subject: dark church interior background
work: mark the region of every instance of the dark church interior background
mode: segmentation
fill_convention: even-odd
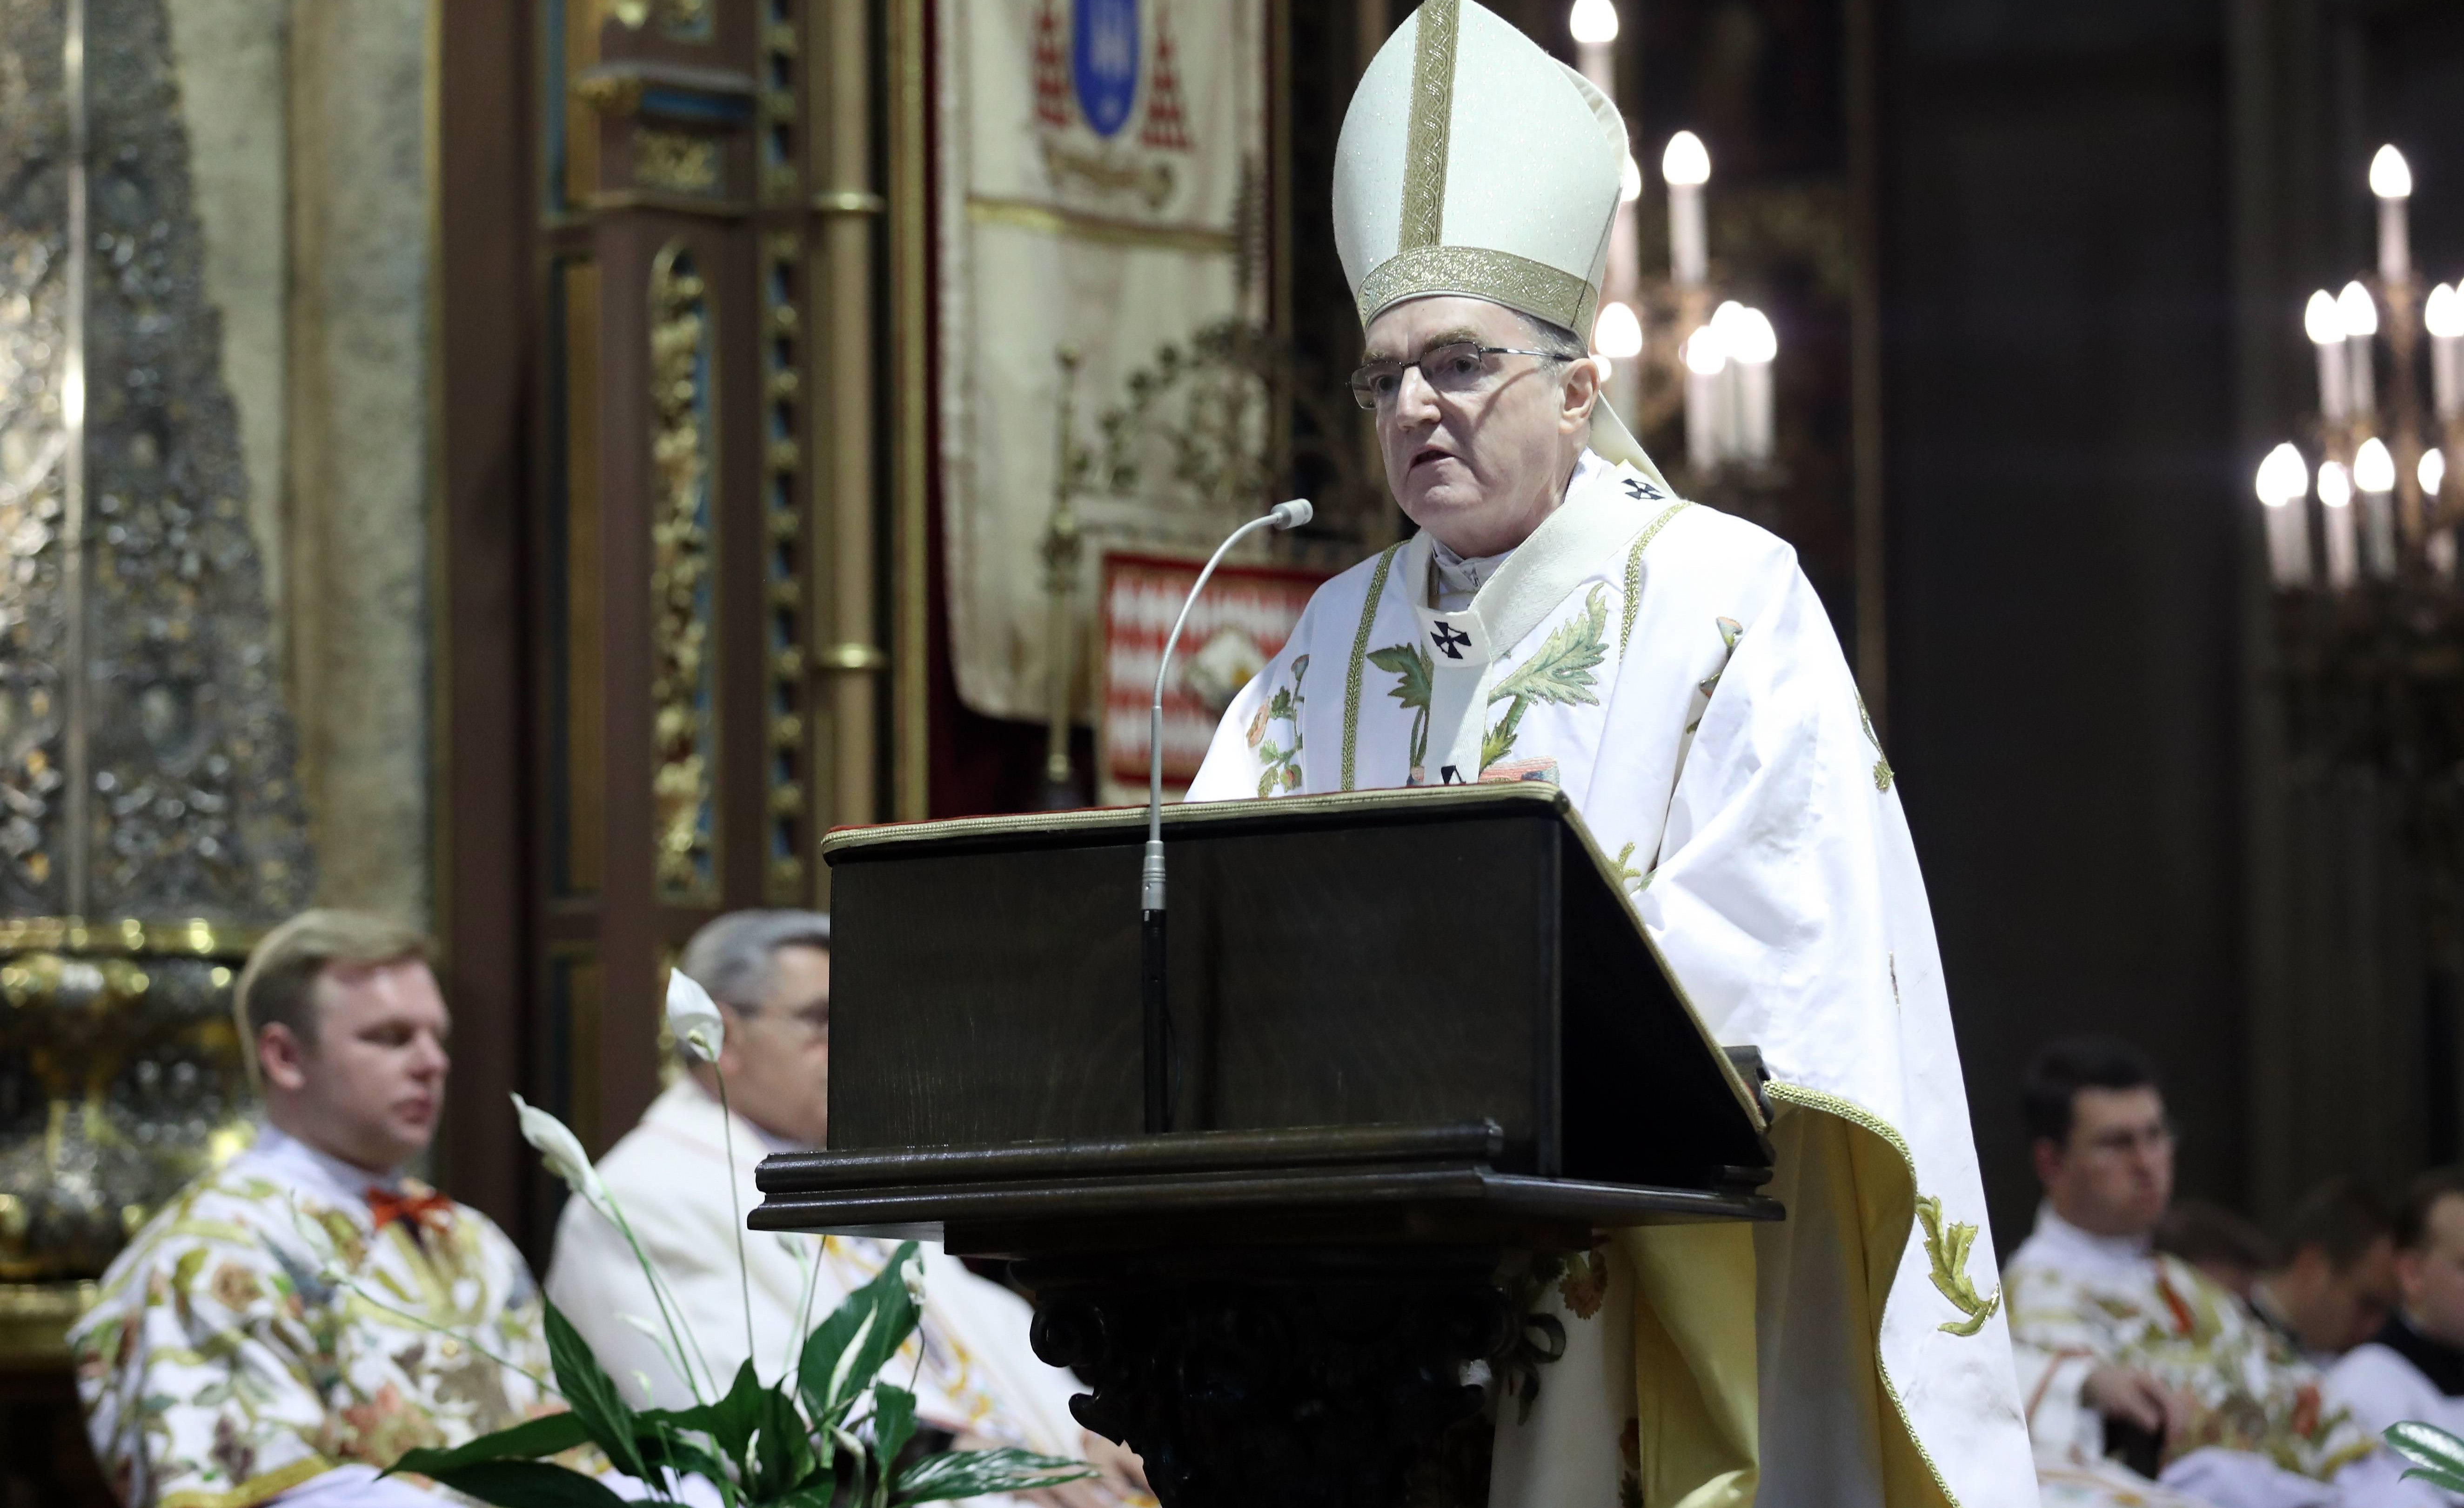
[[[0,58],[29,84],[1,101],[0,156],[22,167],[0,210],[0,515],[18,557],[0,670],[0,779],[24,828],[0,827],[0,1376],[28,1429],[75,1430],[38,1340],[121,1219],[96,1200],[73,1258],[35,1250],[57,1152],[45,1009],[103,998],[156,1034],[122,1065],[209,1135],[240,1109],[211,1010],[250,934],[303,894],[411,915],[435,930],[462,1031],[437,1172],[543,1260],[559,1192],[515,1141],[504,1099],[517,1089],[605,1146],[659,1083],[655,980],[694,926],[725,907],[826,903],[817,845],[830,826],[1097,799],[1098,731],[1081,718],[1054,780],[1045,724],[970,707],[957,680],[943,468],[950,343],[942,5],[906,0],[407,0],[346,15],[318,0],[83,0],[99,36],[92,122],[130,143],[96,210],[104,319],[167,315],[87,380],[180,403],[93,405],[93,437],[121,436],[91,485],[139,513],[127,560],[176,574],[183,545],[253,557],[254,594],[187,599],[114,722],[42,678],[77,591],[49,565],[38,470],[54,316],[46,258],[64,254],[62,5],[0,11]],[[2321,455],[2305,300],[2377,265],[2371,156],[2392,142],[2411,166],[2410,249],[2423,284],[2464,280],[2464,8],[2443,0],[1622,0],[1612,74],[1644,175],[1635,236],[1643,285],[1666,291],[1671,232],[1661,151],[1682,130],[1706,147],[1710,282],[1777,329],[1772,465],[1692,475],[1682,404],[1662,404],[1641,437],[1699,494],[1780,533],[1823,595],[1896,772],[1932,897],[1998,1245],[2015,1245],[2036,1198],[2013,1092],[2022,1064],[2050,1037],[2107,1029],[2153,1053],[2179,1127],[2183,1190],[2273,1219],[2323,1176],[2357,1172],[2382,1187],[2464,1153],[2464,598],[2433,582],[2325,597],[2273,589],[2254,472],[2280,440]],[[1359,352],[1328,210],[1335,130],[1356,76],[1404,0],[1257,0],[1260,151],[1238,232],[1211,237],[1255,304],[1277,493],[1317,496],[1325,523],[1292,560],[1330,569],[1397,536],[1341,380]],[[138,871],[49,869],[63,824],[115,820],[54,798],[35,752],[79,715],[129,733],[94,747],[186,802]],[[226,507],[194,520],[145,511],[170,454],[211,470]],[[233,801],[275,868],[216,869],[212,801]],[[1576,62],[1566,0],[1491,0],[1542,45]]]

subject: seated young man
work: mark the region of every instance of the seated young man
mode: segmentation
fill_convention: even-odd
[[[2229,1294],[2185,1261],[2154,1252],[2151,1238],[2171,1196],[2174,1141],[2152,1066],[2132,1047],[2109,1038],[2079,1038],[2048,1047],[2028,1069],[2022,1098],[2045,1197],[2032,1234],[2003,1272],[2021,1395],[2048,1494],[2052,1481],[2083,1473],[2110,1485],[2106,1502],[2141,1500],[2145,1480],[2106,1459],[2109,1447],[2167,1487],[2222,1508],[2304,1508],[2418,1500],[2345,1414],[2325,1405],[2322,1375]]]
[[[72,1333],[90,1438],[123,1504],[243,1508],[276,1500],[291,1508],[435,1508],[446,1496],[378,1473],[414,1446],[452,1446],[552,1409],[536,1379],[550,1371],[538,1294],[519,1253],[491,1221],[400,1172],[431,1140],[447,1082],[450,1020],[420,934],[376,917],[313,909],[281,925],[255,949],[236,988],[241,1038],[252,1046],[265,1116],[252,1147],[170,1200],[105,1273],[98,1302]]]
[[[2333,1366],[2339,1358],[2380,1333],[2395,1305],[2397,1282],[2391,1223],[2381,1201],[2357,1179],[2337,1176],[2320,1185],[2299,1200],[2285,1224],[2277,1248],[2281,1257],[2261,1272],[2247,1297],[2255,1313],[2308,1362],[2323,1369]]]
[[[2401,1304],[2374,1340],[2352,1350],[2330,1371],[2329,1399],[2350,1411],[2355,1423],[2373,1438],[2397,1422],[2420,1421],[2464,1434],[2464,1169],[2449,1168],[2425,1174],[2413,1184],[2397,1217],[2395,1269]]]
[[[765,1382],[789,1369],[809,1328],[881,1270],[895,1247],[885,1240],[747,1233],[743,1216],[760,1201],[754,1172],[763,1155],[824,1146],[828,1109],[829,918],[816,912],[783,910],[737,912],[707,923],[690,941],[677,967],[710,993],[726,1025],[718,1064],[693,1061],[597,1166],[599,1173],[681,1309],[697,1353],[684,1361],[722,1391],[749,1357]],[[1094,1508],[1145,1497],[1133,1491],[1134,1457],[1081,1429],[1067,1410],[1075,1380],[1035,1357],[1027,1340],[1032,1315],[1024,1300],[924,1242],[927,1276],[920,1328],[890,1373],[905,1384],[913,1366],[920,1422],[972,1450],[1009,1446],[1098,1461],[1113,1475],[1052,1489],[1040,1500]],[[658,1312],[648,1282],[625,1235],[583,1200],[564,1206],[547,1278],[548,1292],[635,1401],[687,1407],[693,1391],[658,1342],[629,1321]],[[718,1098],[722,1071],[733,1121]]]

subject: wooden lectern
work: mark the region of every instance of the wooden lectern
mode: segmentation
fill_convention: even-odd
[[[1485,1501],[1487,1444],[1469,1365],[1546,1379],[1547,1326],[1528,1323],[1513,1274],[1522,1254],[1588,1251],[1598,1229],[1675,1221],[1776,1218],[1752,1051],[1720,1049],[1686,1004],[1623,899],[1620,875],[1552,786],[1500,784],[1179,806],[1168,810],[1171,1130],[1143,1131],[1138,884],[1143,811],[1041,814],[844,831],[826,841],[834,915],[830,1150],[765,1159],[754,1229],[935,1236],[958,1255],[1004,1258],[1036,1299],[1035,1349],[1091,1387],[1072,1407],[1087,1427],[1138,1450],[1166,1506]]]

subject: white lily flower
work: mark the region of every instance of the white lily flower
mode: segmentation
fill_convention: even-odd
[[[715,1061],[723,1045],[724,1026],[717,1007],[704,988],[680,970],[671,970],[666,1003],[669,1023],[674,1038],[706,1061]]]
[[[524,1140],[540,1153],[544,1166],[595,1207],[604,1211],[608,1207],[605,1187],[574,1132],[553,1114],[528,1104],[518,1093],[512,1096]]]

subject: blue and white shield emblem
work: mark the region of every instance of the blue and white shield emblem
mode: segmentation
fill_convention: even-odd
[[[1083,117],[1095,134],[1108,138],[1117,133],[1129,119],[1136,98],[1140,58],[1138,0],[1074,0],[1073,68],[1075,90]]]

